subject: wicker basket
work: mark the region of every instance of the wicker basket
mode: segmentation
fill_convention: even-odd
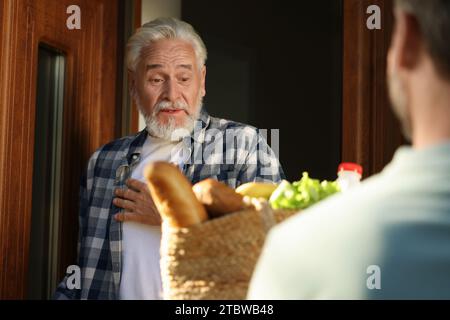
[[[299,210],[283,209],[274,209],[273,212],[274,218],[276,223],[279,223],[296,214],[299,213]]]
[[[176,229],[163,224],[163,230],[161,246],[161,267],[164,299],[206,299],[210,300],[221,299],[226,300],[245,299],[250,279],[259,256],[268,230],[275,224],[273,213],[266,202],[254,201],[255,208],[241,211],[186,228]]]

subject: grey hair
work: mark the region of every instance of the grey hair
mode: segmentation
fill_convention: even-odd
[[[200,69],[205,63],[207,58],[207,51],[203,41],[191,25],[175,18],[158,18],[145,24],[135,32],[128,41],[126,48],[126,62],[128,70],[132,72],[135,72],[143,49],[147,48],[149,46],[154,42],[161,39],[178,39],[186,41],[193,45],[198,65]]]

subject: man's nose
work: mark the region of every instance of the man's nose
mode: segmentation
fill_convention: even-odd
[[[180,96],[180,92],[177,84],[175,81],[170,79],[170,80],[165,81],[165,96],[164,98],[172,102],[174,102],[178,100]]]

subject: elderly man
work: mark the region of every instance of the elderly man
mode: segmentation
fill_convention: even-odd
[[[273,229],[269,237],[251,283],[249,297],[253,299],[412,299],[421,298],[450,299],[450,40],[450,0],[397,0],[395,11],[396,23],[388,58],[388,78],[391,99],[395,111],[401,120],[405,134],[412,139],[412,147],[401,147],[396,153],[392,162],[378,175],[367,180],[357,189],[348,193],[336,196],[298,215]]]
[[[146,122],[146,129],[134,136],[125,137],[102,146],[90,158],[86,174],[81,186],[79,254],[79,266],[81,270],[81,289],[74,288],[67,276],[57,288],[55,298],[90,299],[161,299],[161,289],[159,254],[161,232],[161,219],[153,203],[143,177],[143,168],[151,161],[168,161],[176,163],[193,184],[205,178],[215,178],[233,187],[252,181],[280,181],[283,177],[283,172],[275,155],[262,136],[254,128],[230,121],[211,117],[202,108],[202,99],[205,95],[206,51],[204,44],[198,35],[189,24],[172,18],[165,18],[147,23],[130,38],[127,47],[127,64],[131,80],[131,93]]]

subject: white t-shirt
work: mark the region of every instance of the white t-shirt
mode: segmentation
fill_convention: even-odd
[[[161,230],[161,226],[151,226],[133,222],[124,222],[122,232],[122,270],[120,286],[120,298],[123,300],[129,299],[146,300],[162,299],[162,287],[160,269],[160,250]],[[131,177],[139,180],[145,182],[143,175],[143,170],[149,162],[158,161],[164,161],[177,162],[177,159],[171,159],[172,152],[175,147],[180,147],[181,143],[173,142],[152,137],[148,135],[142,149],[140,162],[133,171]]]

